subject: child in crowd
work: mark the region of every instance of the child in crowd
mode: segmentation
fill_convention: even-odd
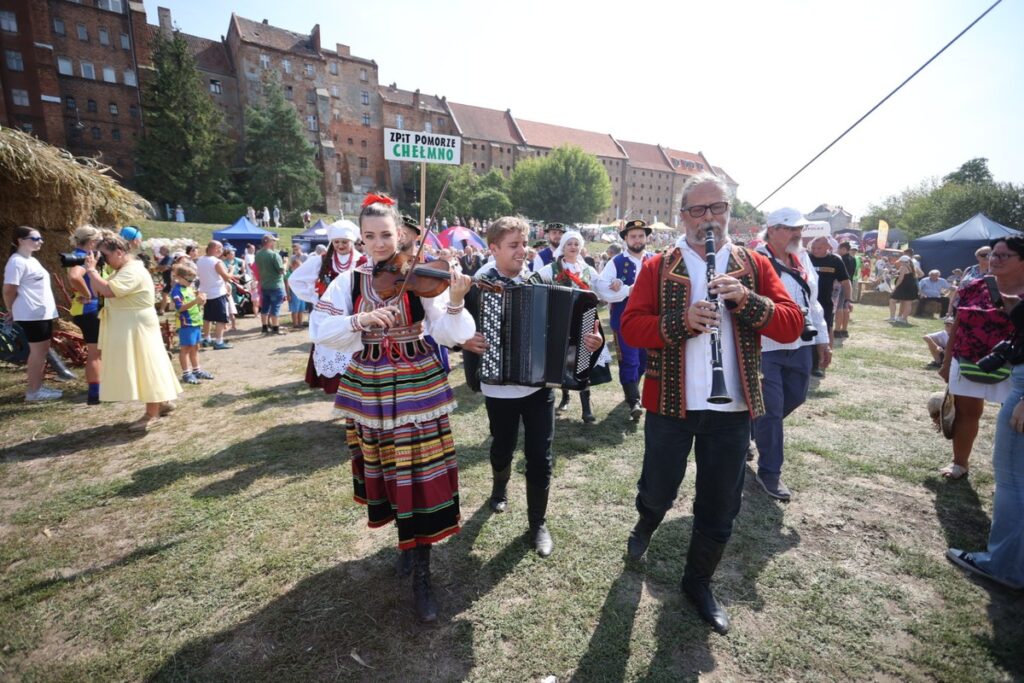
[[[947,317],[943,319],[944,325],[944,329],[923,336],[923,339],[928,347],[933,359],[928,366],[935,368],[941,367],[943,359],[944,351],[948,344],[949,334],[952,329],[954,317]]]
[[[198,384],[201,379],[213,380],[213,375],[199,368],[198,353],[203,321],[203,306],[207,298],[203,293],[196,294],[192,287],[197,275],[195,267],[189,262],[184,260],[173,267],[172,272],[173,285],[170,293],[171,299],[178,314],[179,359],[183,371],[182,382],[189,384]]]

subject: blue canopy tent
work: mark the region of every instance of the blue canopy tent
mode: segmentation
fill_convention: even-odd
[[[264,235],[272,235],[277,237],[276,233],[265,230],[253,224],[246,216],[242,216],[231,226],[213,233],[213,239],[223,242],[230,242],[239,254],[243,251],[248,244],[253,244],[259,249]]]
[[[301,244],[304,252],[309,253],[319,244],[327,245],[329,241],[328,238],[328,228],[330,227],[323,219],[319,219],[308,229],[292,237],[292,244],[298,243]]]
[[[1020,231],[1002,225],[988,218],[983,213],[979,213],[963,223],[943,231],[910,241],[910,246],[916,253],[921,255],[922,268],[926,271],[937,268],[944,278],[955,268],[963,269],[976,263],[974,252],[980,247],[988,244],[995,238],[1007,236],[1022,235]]]

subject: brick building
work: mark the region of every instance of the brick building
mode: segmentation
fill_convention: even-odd
[[[524,136],[510,110],[501,111],[476,106],[447,102],[448,107],[454,126],[455,134],[463,137],[462,163],[471,165],[474,171],[484,175],[493,169],[497,169],[507,176],[526,152]]]
[[[659,145],[635,142],[618,141],[628,155],[627,171],[626,212],[620,217],[628,219],[641,219],[651,223],[659,221],[671,225],[676,225],[678,212],[677,186],[681,187],[684,176],[676,172],[671,160],[664,148]]]
[[[34,134],[51,143],[69,149],[74,155],[96,157],[127,181],[134,175],[134,146],[142,128],[139,82],[140,70],[150,63],[145,13],[141,3],[122,0],[6,0],[0,4],[0,48],[4,53],[0,74],[3,95],[2,122]]]
[[[386,87],[380,86],[378,92],[382,107],[383,127],[404,130],[432,132],[449,135],[458,135],[444,97],[421,94],[420,90],[410,91],[399,89],[395,82]],[[414,182],[412,164],[403,164],[399,162],[389,161],[387,171],[388,189],[395,196],[415,197],[418,193],[418,183]]]

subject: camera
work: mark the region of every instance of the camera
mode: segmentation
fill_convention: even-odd
[[[1004,340],[995,345],[988,354],[979,360],[977,364],[980,369],[985,372],[993,372],[1007,364],[1014,365],[1018,365],[1024,362],[1024,343],[1019,339]]]
[[[84,266],[86,256],[83,255],[77,255],[73,253],[60,253],[59,256],[62,267],[69,268],[76,266]]]
[[[801,341],[811,341],[817,336],[818,332],[816,328],[811,324],[808,318],[809,312],[807,308],[801,308],[801,312],[803,317],[803,329],[801,330],[800,337]]]

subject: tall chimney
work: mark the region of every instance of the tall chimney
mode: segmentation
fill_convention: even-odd
[[[311,46],[314,51],[318,53],[321,51],[320,25],[317,22],[314,26],[311,32],[310,37]]]
[[[173,28],[171,14],[171,9],[163,7],[158,7],[158,19],[160,31],[168,34],[172,32]]]

